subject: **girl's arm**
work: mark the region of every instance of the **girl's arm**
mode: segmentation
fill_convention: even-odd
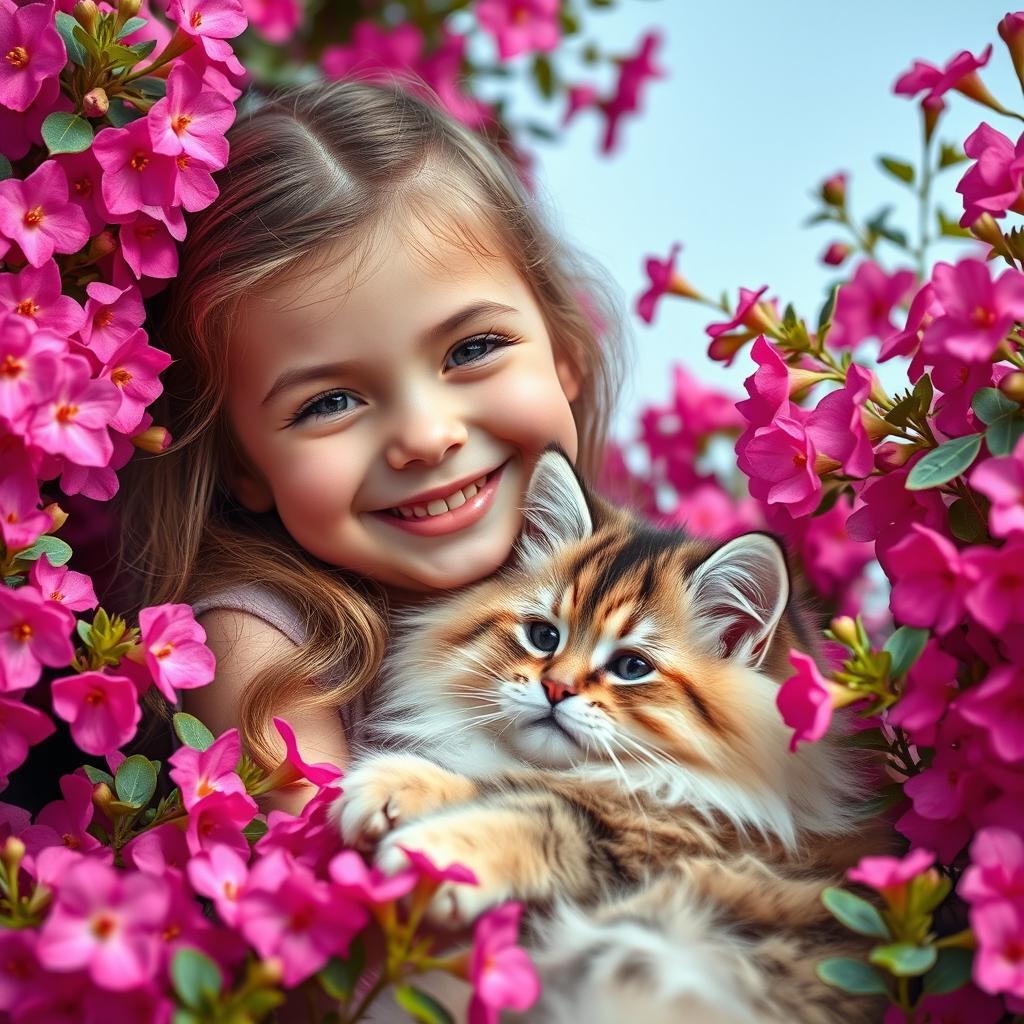
[[[215,680],[208,686],[182,692],[183,709],[198,718],[216,735],[239,725],[239,711],[243,690],[267,659],[274,660],[283,645],[293,644],[286,635],[257,616],[233,609],[212,609],[196,619],[207,633],[207,644],[217,657]],[[278,714],[287,720],[294,730],[301,755],[307,762],[329,762],[344,768],[348,759],[348,747],[339,715],[332,708],[311,711],[282,707]],[[299,783],[287,789],[270,794],[260,799],[261,811],[280,809],[296,813],[315,792],[315,786]],[[284,758],[284,744],[275,736],[279,757]]]

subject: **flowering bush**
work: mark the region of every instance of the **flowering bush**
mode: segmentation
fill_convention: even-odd
[[[821,978],[852,993],[888,994],[893,1005],[887,1021],[996,1020],[1024,1012],[1024,649],[1016,629],[1024,620],[1024,232],[1011,216],[1024,211],[1024,135],[1015,142],[984,121],[959,147],[936,139],[947,101],[956,92],[998,115],[1024,120],[991,95],[978,74],[993,54],[991,44],[978,57],[962,51],[941,68],[919,60],[894,83],[896,94],[919,98],[924,153],[919,165],[882,156],[881,169],[917,194],[921,229],[914,243],[882,214],[858,224],[851,210],[847,175],[835,174],[822,183],[813,222],[835,225],[847,238],[830,244],[821,259],[829,266],[853,263],[849,277],[833,290],[813,324],[766,296],[767,288],[740,290],[735,310],[706,298],[674,268],[681,246],[647,262],[650,287],[637,301],[637,314],[649,323],[662,296],[673,295],[715,307],[728,319],[708,325],[710,358],[730,363],[746,351],[756,366],[735,409],[725,396],[706,394],[680,369],[672,404],[644,412],[639,440],[648,468],[638,473],[620,452],[610,470],[612,486],[647,500],[650,513],[720,538],[761,525],[785,537],[808,581],[832,611],[828,671],[794,650],[794,673],[778,692],[779,711],[794,731],[792,746],[822,738],[836,709],[852,705],[862,719],[846,742],[882,752],[888,778],[879,802],[911,849],[905,858],[868,858],[848,874],[876,903],[840,887],[822,894],[827,906],[849,928],[878,940],[867,961],[831,960],[818,965]],[[934,180],[955,166],[962,172],[957,188],[964,212],[958,223],[933,205]],[[1006,15],[997,30],[1024,85],[1024,12]],[[903,360],[909,386],[890,396],[871,367],[871,341],[878,342],[877,361]],[[963,259],[929,265],[934,222],[939,234],[971,243]],[[714,472],[708,454],[722,435],[735,440],[736,463],[748,486],[731,473]],[[864,570],[876,559],[887,580],[890,622],[870,589]],[[894,254],[894,267],[882,264],[882,247]]]

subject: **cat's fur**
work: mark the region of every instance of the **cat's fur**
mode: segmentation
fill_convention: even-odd
[[[528,489],[523,535],[506,571],[408,617],[371,718],[381,743],[404,752],[366,752],[347,776],[335,811],[345,840],[376,849],[377,863],[393,871],[405,862],[400,846],[423,850],[438,863],[460,862],[475,871],[479,886],[445,884],[431,907],[435,922],[459,927],[506,898],[524,900],[531,908],[532,946],[545,989],[530,1021],[759,1022],[855,1022],[881,1019],[878,1006],[828,988],[814,976],[815,963],[828,956],[862,954],[861,942],[836,924],[819,900],[823,886],[841,881],[844,869],[879,846],[855,809],[865,787],[845,748],[832,737],[790,754],[789,733],[774,706],[779,683],[789,675],[788,649],[814,650],[813,635],[792,594],[785,560],[779,545],[766,534],[749,534],[719,547],[651,527],[584,492],[563,454],[551,450],[539,460]],[[618,677],[609,666],[643,668],[617,659],[622,651],[642,656],[655,670],[635,681]],[[533,620],[558,628],[558,646],[550,653],[551,633],[530,633]]]

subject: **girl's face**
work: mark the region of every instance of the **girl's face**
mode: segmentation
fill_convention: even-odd
[[[246,300],[229,355],[226,414],[243,454],[228,481],[240,503],[253,512],[275,511],[297,544],[327,563],[350,569],[395,589],[420,592],[461,586],[490,574],[506,560],[521,526],[520,503],[536,458],[554,440],[575,460],[578,436],[569,404],[577,395],[578,381],[566,362],[556,355],[532,293],[507,262],[481,260],[440,241],[419,223],[412,228],[418,241],[437,257],[440,269],[428,265],[395,232],[353,289],[352,263],[327,260],[311,280],[282,283]]]

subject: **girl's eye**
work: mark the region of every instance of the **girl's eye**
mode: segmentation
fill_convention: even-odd
[[[308,419],[324,419],[352,410],[360,401],[350,392],[336,389],[322,394],[316,397],[300,409],[290,422],[292,424]]]
[[[538,620],[528,624],[527,633],[530,641],[540,652],[550,653],[556,650],[560,637],[558,629],[545,621]]]
[[[470,364],[481,360],[492,353],[495,349],[515,344],[518,339],[495,333],[490,333],[463,341],[455,346],[450,352],[445,364],[446,369]]]
[[[624,652],[615,656],[607,665],[609,671],[623,680],[630,681],[639,680],[654,671],[653,667],[645,658],[630,652]]]

